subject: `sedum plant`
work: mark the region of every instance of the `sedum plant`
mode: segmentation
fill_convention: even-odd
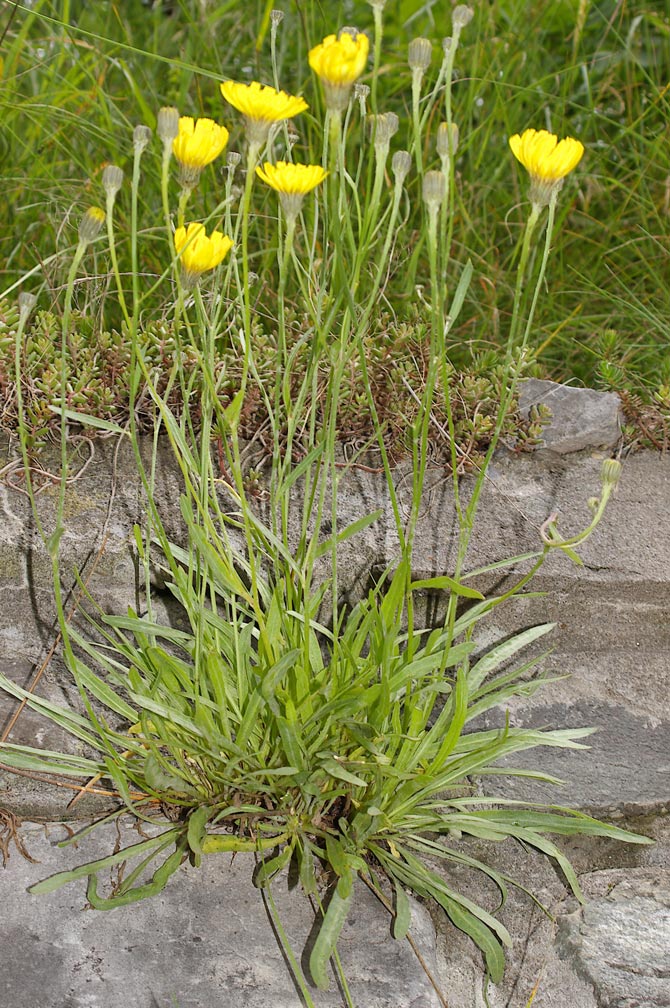
[[[531,174],[531,208],[519,257],[515,299],[506,352],[497,363],[500,405],[487,413],[486,443],[466,503],[458,479],[467,458],[458,430],[448,342],[467,295],[473,266],[454,261],[456,127],[452,116],[451,67],[468,8],[455,8],[454,32],[434,85],[424,88],[427,47],[412,48],[412,106],[406,150],[389,151],[400,126],[396,116],[379,110],[382,4],[376,3],[372,47],[366,34],[347,28],[310,49],[309,61],[323,88],[325,111],[319,147],[306,162],[295,161],[287,119],[305,114],[308,102],[270,85],[224,82],[221,94],[244,117],[246,172],[239,190],[233,186],[235,158],[217,206],[197,206],[200,180],[228,145],[229,129],[211,119],[194,120],[166,107],[158,115],[165,268],[149,292],[140,287],[141,237],[137,213],[148,131],[143,125],[134,131],[130,194],[132,231],[122,249],[115,229],[115,201],[124,181],[119,168],[105,170],[106,207],[85,213],[66,288],[60,325],[61,477],[53,531],[34,513],[52,564],[64,659],[82,697],[81,711],[59,708],[0,676],[0,686],[65,729],[84,750],[79,756],[2,742],[2,761],[18,769],[59,775],[81,792],[112,794],[119,804],[105,819],[130,813],[153,830],[140,843],[34,884],[34,894],[85,878],[90,904],[103,911],[155,895],[184,864],[221,852],[249,851],[258,854],[254,882],[265,889],[289,863],[320,907],[320,925],[305,978],[274,909],[278,932],[306,1005],[314,1005],[313,987],[328,987],[328,962],[334,959],[348,1005],[353,1003],[337,955],[337,941],[362,877],[391,913],[394,938],[405,938],[410,924],[409,892],[432,900],[481,948],[490,978],[500,980],[510,936],[498,919],[450,882],[449,864],[469,864],[495,880],[503,897],[512,879],[467,855],[452,838],[516,839],[556,859],[578,897],[578,879],[551,835],[596,834],[644,844],[646,840],[562,806],[540,807],[486,796],[486,781],[503,757],[544,745],[579,749],[590,729],[478,728],[479,715],[543,684],[534,671],[544,656],[523,652],[550,633],[551,624],[528,629],[482,653],[477,648],[477,627],[495,608],[522,593],[549,553],[558,549],[579,563],[578,548],[600,520],[619,477],[619,463],[606,460],[590,521],[578,535],[563,539],[552,516],[545,524],[537,551],[469,571],[464,561],[488,462],[500,440],[532,337],[534,309],[545,279],[559,189],[579,160],[577,142],[528,131],[509,142]],[[59,541],[63,531],[68,424],[76,422],[131,441],[148,500],[145,522],[133,531],[146,587],[146,615],[93,613],[91,634],[70,627],[63,606]],[[425,270],[420,381],[402,375],[415,406],[408,425],[412,494],[408,515],[401,511],[370,358],[380,302],[406,243],[414,239]],[[69,396],[74,285],[84,259],[104,236],[128,349],[128,424],[74,410]],[[379,520],[379,511],[341,527],[338,491],[346,471],[363,462],[362,449],[343,464],[337,439],[350,394],[352,361],[371,434],[363,448],[376,448],[396,525],[398,556],[353,606],[342,599],[341,548]],[[449,574],[416,580],[411,565],[427,468],[436,439],[446,443],[459,530],[454,569]],[[140,448],[139,402],[148,399],[155,415],[154,437],[167,436],[182,477],[183,541],[170,541],[153,493],[156,457],[146,466]],[[265,500],[259,509],[242,458],[245,410],[251,388],[263,402],[271,460],[261,476]],[[13,330],[17,412],[27,491],[34,499],[29,426],[23,400],[24,337],[35,302],[23,298]],[[158,366],[142,314],[161,284],[168,290],[172,357]],[[251,265],[267,270],[276,314],[271,353],[257,349],[259,296]],[[150,582],[157,568],[183,613],[179,629],[155,617]],[[526,564],[526,572],[502,594],[486,597],[474,585],[489,572]],[[417,617],[416,593],[442,593],[446,612],[441,625],[426,628]],[[404,204],[422,199],[423,227],[419,236],[402,235]],[[434,156],[426,156],[428,127],[442,114],[446,118]],[[103,894],[99,882],[121,860],[133,867]],[[354,91],[372,52],[371,91]],[[506,764],[505,774],[529,774]]]

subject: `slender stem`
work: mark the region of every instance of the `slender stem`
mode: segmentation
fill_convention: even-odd
[[[377,113],[377,88],[383,36],[383,13],[381,7],[376,5],[373,7],[374,33],[373,70],[372,72],[370,102],[373,113]]]
[[[169,171],[172,153],[172,142],[164,143],[161,167],[161,194],[164,222],[169,242],[172,244],[172,223],[169,202]]]
[[[421,70],[415,69],[412,73],[412,110],[413,132],[413,141],[417,176],[421,179],[423,175],[422,129],[419,103],[421,90],[422,74]]]
[[[552,193],[548,208],[548,215],[545,233],[545,240],[543,254],[527,320],[521,345],[523,349],[527,345],[541,288],[543,284],[545,274],[551,248],[558,192],[556,188]]]
[[[245,338],[243,374],[240,387],[245,388],[248,375],[249,363],[249,356],[251,352],[251,319],[249,277],[249,258],[248,247],[251,194],[254,182],[256,164],[260,150],[260,143],[251,141],[248,146],[245,184],[241,212],[242,275],[243,319],[244,338]]]
[[[532,204],[531,211],[526,223],[521,252],[517,268],[516,284],[515,288],[513,306],[507,345],[507,357],[508,361],[515,344],[519,320],[526,269],[531,248],[533,235],[541,213],[541,209],[537,204]]]
[[[15,336],[15,360],[14,358],[19,443],[24,470],[25,483],[37,531],[44,542],[45,536],[36,504],[32,483],[30,462],[28,450],[28,436],[26,427],[23,397],[22,380],[23,337],[28,318],[28,312],[20,310],[19,321]]]
[[[133,307],[133,329],[136,329],[139,317],[140,304],[139,281],[138,236],[138,202],[140,183],[140,172],[142,148],[137,144],[134,149],[133,167],[131,189],[131,260]]]
[[[131,324],[121,280],[116,247],[113,222],[113,215],[115,199],[115,195],[111,191],[107,193],[106,202],[106,227],[111,263],[117,290],[117,295],[124,319],[128,328],[130,329]]]

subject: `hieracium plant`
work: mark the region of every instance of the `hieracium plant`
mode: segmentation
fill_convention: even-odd
[[[53,527],[34,509],[52,566],[64,659],[81,695],[81,711],[56,707],[1,677],[1,687],[65,729],[78,743],[77,756],[3,742],[2,763],[69,781],[77,793],[103,794],[117,803],[106,819],[131,813],[150,831],[138,844],[34,884],[34,894],[87,878],[90,904],[103,911],[155,895],[187,861],[196,868],[211,853],[250,851],[258,855],[253,881],[264,888],[289,864],[319,907],[320,925],[305,977],[284,936],[287,955],[306,1005],[314,1005],[314,986],[325,989],[332,957],[348,1004],[353,1004],[336,952],[338,936],[356,897],[358,877],[371,886],[391,915],[393,936],[403,940],[410,926],[409,893],[433,900],[482,950],[490,978],[500,980],[510,937],[502,923],[452,882],[449,866],[467,864],[488,874],[504,896],[509,878],[470,855],[453,838],[515,839],[556,859],[577,896],[579,884],[563,852],[546,834],[598,834],[636,843],[645,840],[561,806],[539,807],[487,796],[486,781],[501,758],[542,745],[578,749],[589,729],[480,728],[472,722],[519,691],[534,690],[537,656],[516,661],[521,650],[545,637],[551,625],[536,626],[482,652],[476,643],[479,621],[523,590],[549,553],[558,549],[578,563],[577,549],[597,524],[618,481],[619,463],[608,459],[584,531],[565,540],[550,519],[536,551],[472,571],[464,565],[488,461],[496,448],[532,336],[536,302],[543,287],[560,187],[583,155],[581,142],[530,129],[509,139],[514,154],[531,175],[530,208],[520,252],[513,315],[501,362],[501,402],[491,418],[485,462],[472,477],[467,500],[461,494],[462,449],[455,435],[449,346],[474,270],[454,257],[456,162],[460,137],[453,115],[452,74],[455,51],[473,12],[458,5],[436,76],[429,76],[433,45],[423,38],[410,44],[411,109],[408,123],[383,104],[381,67],[383,2],[375,2],[372,34],[346,27],[309,49],[311,118],[320,126],[314,150],[296,142],[309,100],[280,91],[275,58],[278,17],[271,22],[274,83],[224,81],[229,126],[164,107],[157,115],[164,236],[162,276],[140,283],[145,238],[138,219],[138,199],[152,133],[144,124],[134,129],[129,194],[131,231],[120,246],[114,216],[125,173],[113,164],[104,171],[105,210],[93,206],[84,216],[64,295],[61,332],[61,478]],[[71,626],[65,614],[59,544],[64,528],[68,423],[92,424],[131,442],[146,495],[146,516],[133,535],[144,577],[146,614],[98,615],[92,637]],[[68,341],[74,285],[83,259],[102,236],[130,348],[129,415],[127,427],[72,411],[68,401]],[[424,365],[412,393],[418,405],[406,437],[411,457],[411,507],[402,510],[368,366],[369,330],[414,239],[424,310],[416,320]],[[345,602],[341,587],[341,549],[380,519],[379,510],[342,527],[337,488],[368,447],[378,451],[396,528],[398,554],[356,603]],[[412,560],[431,445],[438,437],[447,441],[458,530],[454,567],[449,574],[417,579]],[[183,540],[170,540],[155,494],[157,437],[168,438],[182,478]],[[361,410],[369,413],[373,438],[346,460],[337,446],[343,382],[352,365],[360,372]],[[267,462],[258,484],[243,465],[245,403],[252,387],[267,411]],[[172,369],[159,377],[143,338],[144,316],[161,291],[174,338]],[[34,497],[22,404],[22,339],[36,300],[23,293],[14,349],[19,422],[28,493]],[[217,203],[202,198],[202,176],[219,163],[238,124],[229,107],[241,115],[246,156],[230,151]],[[184,614],[179,629],[159,621],[152,602],[152,579],[157,569]],[[145,465],[137,419],[137,401],[148,396],[155,409],[154,460]],[[527,568],[504,593],[485,597],[472,582],[490,571]],[[417,593],[441,593],[445,619],[429,628],[418,618]],[[259,368],[259,317],[273,311],[273,367]],[[104,894],[98,888],[107,868],[123,861],[133,866]],[[218,353],[224,345],[236,361],[234,388]],[[414,238],[406,224],[416,206],[422,221]],[[186,407],[177,414],[171,405],[175,389]]]

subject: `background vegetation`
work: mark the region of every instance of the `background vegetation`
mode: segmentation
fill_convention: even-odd
[[[509,135],[531,126],[582,139],[586,156],[563,194],[546,296],[541,301],[532,342],[535,374],[622,392],[640,440],[664,446],[670,413],[670,358],[668,354],[670,163],[670,18],[640,0],[556,0],[547,4],[498,0],[475,4],[475,19],[461,39],[455,66],[454,113],[461,135],[457,164],[457,261],[474,260],[475,276],[450,355],[456,368],[484,379],[487,394],[496,385],[491,373],[506,337],[518,243],[526,208],[527,177],[515,164],[507,145]],[[272,80],[268,20],[271,4],[257,0],[241,5],[235,0],[144,0],[90,4],[82,0],[35,0],[1,6],[0,154],[6,207],[0,237],[0,292],[9,291],[9,302],[0,307],[0,351],[4,358],[3,325],[11,346],[11,303],[20,286],[40,292],[39,308],[55,311],[82,212],[93,202],[104,204],[100,176],[105,163],[130,164],[132,127],[140,122],[153,127],[160,106],[176,104],[182,114],[213,116],[233,129],[229,149],[242,149],[241,129],[221,99],[218,83],[225,78]],[[372,31],[372,8],[363,0],[323,2],[276,2],[285,15],[277,36],[280,84],[288,91],[305,94],[317,119],[320,100],[305,59],[308,47],[345,23]],[[408,41],[421,34],[436,41],[429,81],[436,76],[451,17],[442,0],[402,0],[386,4],[383,61],[377,102],[380,111],[395,109],[407,123],[411,100],[406,59]],[[420,245],[416,254],[399,266],[386,294],[388,316],[412,317],[428,269]],[[113,329],[118,320],[104,316],[107,264],[101,260],[79,303],[95,348],[101,328]],[[146,185],[139,219],[156,222],[154,246],[150,224],[142,247],[147,278],[165,269],[159,192]],[[204,174],[201,189],[220,192],[227,171],[223,165]],[[295,158],[304,159],[311,140],[309,126],[302,123]],[[409,215],[422,213],[418,183],[410,181]],[[272,297],[261,281],[258,293],[272,318]],[[400,127],[391,150],[409,144]],[[108,387],[105,366],[91,378]],[[433,146],[426,146],[426,162],[438,164]],[[109,407],[113,392],[101,391],[101,406]],[[40,263],[40,271],[24,284],[21,278]],[[407,353],[406,339],[400,336],[398,354]],[[12,409],[5,410],[5,426],[11,426]],[[123,193],[116,208],[124,214]]]

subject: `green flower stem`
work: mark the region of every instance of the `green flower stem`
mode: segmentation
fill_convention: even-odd
[[[186,210],[187,204],[192,192],[192,188],[184,186],[180,192],[178,204],[178,216],[177,214],[178,227],[185,227]]]
[[[381,58],[381,54],[383,35],[383,12],[381,6],[373,5],[374,34],[373,66],[371,82],[370,101],[372,112],[377,113],[377,88]]]
[[[133,331],[137,329],[140,307],[138,243],[138,203],[140,183],[140,171],[143,148],[135,144],[134,151],[133,166],[131,186],[131,260],[133,307]]]
[[[411,86],[412,101],[413,143],[417,176],[421,179],[423,175],[423,153],[422,149],[423,137],[423,132],[420,111],[420,103],[422,74],[415,69],[412,74],[412,88]]]
[[[172,153],[172,142],[163,144],[163,152],[161,166],[161,194],[164,222],[168,239],[171,245],[173,241],[172,224],[169,200],[169,172]]]
[[[445,55],[445,75],[446,79],[445,96],[445,118],[448,123],[453,122],[452,111],[452,88],[454,61],[460,38],[461,30],[460,25],[456,25],[453,30],[453,34],[449,48]]]
[[[67,476],[67,427],[66,412],[68,403],[67,396],[67,389],[68,369],[67,362],[69,331],[72,312],[72,303],[73,291],[77,273],[87,247],[87,243],[80,241],[75,251],[66,282],[65,299],[61,329],[60,392],[61,423],[60,436],[61,471],[56,517],[56,526],[53,538],[53,545],[49,547],[52,560],[58,558],[58,543],[64,530],[62,522],[64,508]]]
[[[362,333],[366,330],[373,313],[378,306],[377,296],[381,287],[383,277],[388,268],[393,241],[396,236],[396,228],[403,191],[402,184],[395,183],[391,209],[388,221],[383,248],[377,259],[377,265],[372,287],[367,297],[367,302],[358,324],[358,328]]]
[[[509,361],[516,342],[525,276],[529,256],[532,246],[533,235],[540,216],[541,210],[537,205],[533,204],[525,228],[520,256],[518,264],[511,321],[508,339],[506,360]]]
[[[59,559],[59,547],[61,538],[65,530],[63,520],[68,470],[67,453],[67,426],[66,412],[68,404],[67,391],[68,368],[67,363],[68,340],[72,310],[72,299],[75,280],[88,243],[80,240],[74,254],[67,277],[61,330],[60,393],[61,426],[60,431],[60,478],[56,509],[54,531],[44,542],[50,556],[55,605],[59,628],[68,665],[79,685],[78,679],[75,673],[76,666],[68,629],[63,600]],[[85,694],[81,694],[89,707]]]
[[[131,330],[131,322],[122,285],[117,255],[114,231],[113,218],[115,196],[112,192],[108,192],[106,199],[106,228],[112,269],[117,290],[117,295],[126,326]]]
[[[356,337],[359,356],[359,365],[373,422],[383,466],[401,550],[404,554],[406,550],[406,541],[390,463],[384,442],[383,429],[378,415],[368,372],[364,339],[371,317],[377,306],[377,298],[385,271],[388,267],[391,246],[396,235],[396,227],[403,190],[402,184],[396,182],[383,248],[378,260],[372,287],[367,297],[367,301],[356,327]]]
[[[290,374],[287,370],[287,350],[285,300],[286,284],[291,260],[296,222],[296,217],[292,215],[286,218],[286,229],[279,267],[278,308],[278,342],[275,368],[273,432],[274,446],[274,456],[278,464],[272,467],[273,477],[277,476],[280,482],[284,473],[291,466],[293,429],[290,423],[294,410],[290,398]],[[283,542],[288,543],[289,501],[287,493],[278,497],[281,502]],[[280,435],[284,425],[284,415],[286,414],[288,443],[282,454],[280,443]]]
[[[484,481],[494,452],[499,442],[507,411],[516,391],[519,376],[513,365],[515,347],[520,320],[520,309],[522,303],[527,264],[532,246],[532,241],[542,208],[533,203],[527,222],[518,267],[513,307],[502,379],[502,394],[496,422],[486,454],[475,481],[471,498],[466,509],[465,521],[461,537],[465,553],[473,525]],[[536,280],[531,309],[521,345],[521,350],[525,348],[530,330],[530,325],[542,284],[551,246],[551,235],[553,228],[554,212],[549,213],[542,263]]]
[[[352,290],[357,291],[360,278],[360,271],[363,263],[369,261],[369,248],[379,217],[382,189],[384,184],[386,163],[388,154],[388,146],[382,147],[375,145],[375,170],[374,181],[371,195],[366,204],[358,247],[356,275],[352,284]]]
[[[129,411],[131,435],[134,446],[137,446],[136,458],[139,458],[139,446],[137,441],[136,418],[136,404],[141,378],[141,371],[138,365],[138,328],[140,308],[138,257],[138,208],[142,149],[135,145],[131,183],[131,225],[132,317],[129,323],[129,334],[131,342],[131,353],[129,391]],[[144,592],[147,615],[149,620],[153,619],[151,584],[151,563],[150,558],[153,533],[153,515],[150,507],[146,516],[144,528],[144,546],[141,557],[144,579]],[[157,441],[160,423],[154,425],[153,449],[149,473],[147,477],[143,462],[140,463],[142,472],[147,481],[147,490],[149,497],[153,502],[155,484],[157,452]],[[164,182],[164,198],[167,202],[167,174],[171,148],[167,147],[168,157],[164,148],[162,183]],[[169,207],[166,211],[166,227],[170,233]],[[169,233],[170,248],[172,246],[172,237]],[[108,227],[111,218],[108,213]]]
[[[256,164],[260,150],[260,143],[253,142],[248,145],[245,186],[243,196],[241,212],[242,277],[243,315],[243,326],[245,342],[244,353],[243,375],[241,381],[241,388],[245,390],[248,376],[252,337],[249,280],[249,261],[248,248],[251,195],[254,182]]]
[[[15,336],[15,349],[14,361],[19,442],[24,471],[26,490],[30,501],[32,513],[38,533],[43,541],[45,541],[45,535],[36,504],[32,482],[30,462],[28,448],[28,433],[26,428],[23,398],[22,377],[23,340],[25,329],[30,314],[26,311],[20,311],[18,324]]]
[[[408,639],[410,643],[415,639],[413,631],[413,596],[410,589],[411,575],[411,559],[415,535],[420,513],[428,456],[432,412],[441,361],[444,355],[443,314],[443,304],[438,280],[437,239],[438,208],[432,205],[427,207],[429,264],[431,281],[431,323],[428,371],[421,401],[421,409],[417,424],[417,436],[413,438],[412,451],[413,472],[412,487],[412,502],[405,537],[405,556],[407,560],[407,586],[406,590],[408,623]],[[444,388],[446,398],[449,390]]]
[[[551,242],[553,235],[558,189],[553,190],[548,207],[548,214],[545,232],[545,240],[541,264],[532,298],[521,346],[525,349],[527,345],[541,288],[543,284],[545,274],[551,248]]]

